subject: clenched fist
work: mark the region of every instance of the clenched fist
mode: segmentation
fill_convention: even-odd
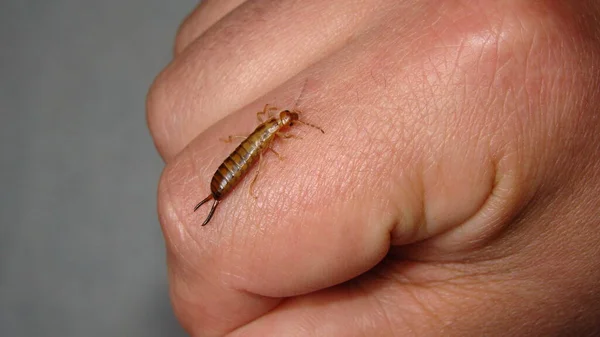
[[[148,124],[157,148],[167,164],[159,183],[158,208],[167,248],[171,298],[178,319],[192,336],[580,336],[600,334],[600,64],[600,5],[595,1],[458,0],[454,1],[395,0],[254,0],[204,0],[185,20],[176,38],[174,59],[153,83],[148,98]],[[278,137],[271,146],[283,159],[266,150],[252,193],[247,193],[258,165],[223,199],[208,226],[201,226],[209,211],[208,205],[193,212],[194,205],[211,193],[210,184],[214,172],[236,145],[219,141],[231,135],[247,135],[257,126],[256,114],[267,104],[300,112],[301,119],[323,128],[325,135],[301,123],[283,131],[294,138]]]

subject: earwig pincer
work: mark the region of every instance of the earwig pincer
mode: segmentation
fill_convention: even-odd
[[[278,109],[267,104],[262,111],[257,113],[257,117],[261,124],[246,138],[241,143],[224,161],[219,167],[212,178],[211,185],[211,193],[194,207],[194,212],[201,206],[212,199],[214,200],[208,215],[202,224],[203,227],[210,221],[219,203],[240,181],[247,173],[252,166],[258,161],[260,163],[256,174],[250,185],[250,192],[252,195],[252,188],[260,170],[260,165],[263,152],[267,150],[274,152],[277,156],[281,158],[277,152],[271,148],[271,144],[276,137],[289,138],[295,137],[293,135],[283,134],[282,130],[292,126],[296,123],[300,123],[317,129],[324,133],[323,129],[312,124],[299,120],[298,111],[282,110],[278,116],[270,116],[270,112]],[[262,122],[261,114],[269,117],[266,121]]]

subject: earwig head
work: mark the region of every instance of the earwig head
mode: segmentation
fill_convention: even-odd
[[[280,112],[279,119],[279,123],[283,125],[292,126],[293,126],[295,122],[297,122],[314,128],[317,129],[323,133],[325,133],[323,129],[315,125],[299,120],[299,114],[295,111],[284,110]]]
[[[279,115],[279,119],[281,124],[284,125],[292,126],[294,121],[298,120],[299,116],[298,117],[298,113],[289,111],[290,110],[282,110]]]

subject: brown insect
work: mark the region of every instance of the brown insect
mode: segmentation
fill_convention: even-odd
[[[278,109],[267,104],[262,111],[257,113],[257,118],[261,124],[246,138],[240,144],[224,161],[219,167],[213,176],[211,183],[211,193],[203,200],[194,207],[194,212],[201,206],[210,200],[215,199],[209,213],[202,225],[203,227],[211,220],[216,208],[220,202],[239,182],[246,174],[253,165],[258,161],[259,163],[256,174],[251,182],[249,190],[251,195],[254,196],[252,190],[254,184],[258,176],[263,152],[269,150],[273,152],[282,160],[281,156],[274,150],[271,147],[273,141],[276,137],[287,138],[300,138],[290,134],[281,133],[283,129],[293,126],[295,122],[310,126],[324,132],[320,127],[299,120],[299,116],[298,111],[282,110],[278,116],[271,116],[271,111]],[[268,119],[264,123],[260,115],[267,115]],[[231,141],[233,137],[231,135],[227,141]]]

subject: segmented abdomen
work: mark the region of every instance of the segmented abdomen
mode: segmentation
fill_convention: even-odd
[[[267,121],[256,128],[224,161],[219,167],[213,176],[211,183],[211,191],[214,199],[218,200],[229,192],[236,186],[239,181],[252,166],[259,157],[260,153],[266,148],[279,128],[276,121],[272,122]]]

